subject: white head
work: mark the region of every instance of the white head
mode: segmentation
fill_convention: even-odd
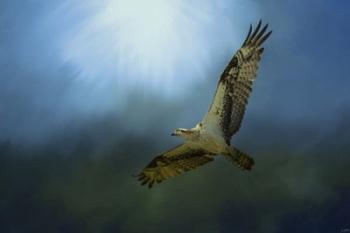
[[[171,134],[171,136],[175,136],[182,137],[186,139],[189,139],[194,137],[195,133],[196,132],[192,129],[177,128],[177,129],[173,130],[175,131]]]

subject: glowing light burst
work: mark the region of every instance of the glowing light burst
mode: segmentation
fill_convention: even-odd
[[[202,1],[198,2],[182,0],[169,1],[165,0],[89,0],[83,1],[84,7],[77,11],[83,16],[66,37],[63,50],[63,56],[65,60],[78,66],[81,72],[80,78],[88,81],[108,83],[112,80],[117,82],[119,87],[139,87],[156,88],[161,90],[165,93],[177,92],[184,88],[174,88],[174,86],[183,86],[199,78],[205,77],[206,66],[210,63],[210,51],[216,48],[212,46],[210,39],[216,39],[212,35],[218,32],[217,22],[227,28],[224,36],[228,37],[233,43],[233,27],[219,9],[220,5],[214,5],[209,1]],[[72,11],[72,3],[68,3],[69,7],[65,6],[64,11]]]

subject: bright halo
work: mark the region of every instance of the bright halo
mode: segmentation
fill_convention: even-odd
[[[165,93],[179,92],[175,84],[181,84],[183,90],[188,83],[205,76],[210,60],[211,52],[218,48],[212,45],[216,43],[220,49],[223,41],[228,46],[234,44],[236,39],[233,35],[233,27],[230,18],[235,13],[231,12],[229,16],[225,16],[225,7],[231,1],[218,1],[222,4],[214,4],[210,1],[200,1],[178,0],[174,1],[164,0],[84,0],[84,6],[74,12],[81,17],[64,40],[63,55],[65,60],[77,66],[80,71],[80,78],[89,81],[108,83],[112,80],[117,81],[119,87],[143,87],[160,89]],[[66,4],[62,11],[73,11],[72,3]]]

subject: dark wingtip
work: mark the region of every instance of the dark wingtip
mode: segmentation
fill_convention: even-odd
[[[262,24],[262,20],[261,18],[258,22],[258,23],[253,32],[252,33],[253,28],[251,23],[250,26],[249,31],[247,35],[247,36],[242,45],[243,46],[249,45],[250,44],[253,46],[259,47],[271,34],[272,32],[272,30],[265,34],[266,31],[269,25],[268,23],[261,29]]]
[[[259,28],[259,30],[262,24],[262,19],[260,19],[258,23],[257,28]]]
[[[262,47],[259,49],[259,53],[262,54],[264,51],[264,47]]]
[[[262,20],[260,19],[253,33],[248,40],[249,41],[253,41],[255,37],[260,29],[262,22]]]
[[[258,46],[262,45],[264,41],[266,41],[267,38],[272,34],[272,30],[270,31],[257,41],[257,46]]]
[[[146,184],[147,182],[148,184],[148,180],[146,179],[144,180],[143,180],[141,184],[142,186]]]
[[[148,187],[149,189],[153,187],[154,181],[155,180],[153,180],[149,182]]]
[[[266,24],[254,39],[254,41],[252,43],[254,44],[263,36],[265,32],[268,27],[268,24]]]
[[[246,45],[246,44],[248,41],[250,37],[252,30],[252,24],[250,24],[249,30],[247,35],[243,43],[243,46]]]

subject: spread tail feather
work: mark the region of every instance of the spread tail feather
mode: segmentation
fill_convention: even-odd
[[[251,170],[254,164],[254,159],[249,156],[245,153],[233,147],[231,147],[231,153],[227,155],[223,156],[226,158],[231,162],[233,163],[243,170]]]

